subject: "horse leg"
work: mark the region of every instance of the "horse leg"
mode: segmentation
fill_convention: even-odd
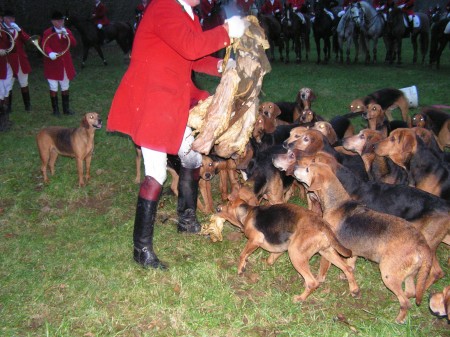
[[[401,50],[402,48],[402,38],[399,38],[397,42],[397,63],[398,65],[402,64]]]
[[[324,41],[324,60],[327,64],[330,59],[331,53],[331,44],[330,37],[326,37]]]
[[[378,40],[379,39],[375,38],[373,40],[373,60],[372,60],[374,64],[377,62],[377,48]]]
[[[285,39],[286,56],[284,63],[287,64],[289,63],[289,37],[286,36]],[[281,56],[281,53],[280,54]]]
[[[421,64],[424,65],[425,61],[425,58],[428,50],[429,40],[428,32],[421,32],[420,39],[421,54],[422,56]]]
[[[295,38],[294,46],[296,57],[296,64],[301,63],[301,42],[300,37],[298,34]]]
[[[105,60],[101,47],[99,46],[101,45],[95,45],[94,47],[97,52],[99,56],[102,60],[104,65],[106,66],[107,64],[106,58]]]
[[[316,37],[315,38],[316,47],[317,53],[317,64],[320,64],[321,62],[321,55],[320,42],[320,38]]]
[[[89,46],[83,45],[83,54],[82,59],[81,68],[84,68],[85,66],[86,61],[88,56],[89,50],[90,49]]]
[[[413,48],[413,64],[416,64],[417,60],[417,48],[418,50],[417,39],[418,35],[417,33],[413,33],[411,36],[411,40]]]

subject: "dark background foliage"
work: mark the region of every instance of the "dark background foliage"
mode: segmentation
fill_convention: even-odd
[[[0,8],[13,10],[16,15],[16,22],[30,34],[41,34],[43,30],[49,26],[49,19],[53,10],[58,10],[64,13],[67,11],[80,17],[89,17],[93,7],[95,0],[75,0],[71,1],[65,0],[2,0],[0,3]],[[109,19],[117,21],[126,21],[133,22],[134,18],[134,9],[140,0],[103,0],[109,10]],[[443,7],[448,0],[436,0],[432,1],[424,0],[416,0],[415,11],[425,10],[429,7],[431,7],[438,3]],[[229,0],[223,0],[224,3]]]

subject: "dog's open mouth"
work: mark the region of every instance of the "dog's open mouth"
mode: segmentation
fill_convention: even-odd
[[[96,129],[100,129],[102,127],[102,123],[103,122],[99,121],[97,123],[92,126]]]

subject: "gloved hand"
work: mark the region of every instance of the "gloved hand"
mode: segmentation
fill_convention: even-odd
[[[11,22],[10,27],[14,29],[18,32],[22,31],[21,30],[21,29],[15,22]]]
[[[7,54],[5,49],[0,49],[0,56],[5,56]]]
[[[103,25],[99,23],[98,25],[97,23],[97,27],[98,29],[102,29]]]
[[[62,27],[61,30],[61,34],[66,35],[68,35],[68,33],[65,27]]]
[[[225,21],[228,25],[228,34],[230,38],[238,38],[242,37],[249,23],[240,17],[238,16],[234,16],[229,19],[225,20]]]
[[[57,56],[57,53],[53,52],[50,52],[49,54],[49,58],[52,60],[56,60]]]
[[[225,68],[225,70],[230,69],[234,69],[236,66],[236,61],[234,59],[230,58],[229,58]],[[222,67],[223,69],[223,64],[224,60],[220,60],[218,63],[218,72],[221,73],[223,72]]]
[[[396,7],[401,9],[406,6],[405,5],[405,4],[402,4]]]

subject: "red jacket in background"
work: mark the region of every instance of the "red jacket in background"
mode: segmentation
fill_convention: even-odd
[[[31,67],[26,53],[24,49],[24,43],[28,41],[30,37],[22,28],[20,32],[14,31],[10,32],[13,37],[15,41],[15,45],[12,51],[7,56],[8,63],[10,64],[14,75],[17,75],[19,70],[19,64],[21,69],[24,74],[29,74],[31,71]]]
[[[59,57],[55,60],[51,60],[50,58],[44,56],[44,74],[47,79],[58,80],[63,80],[64,76],[64,69],[69,80],[72,80],[76,74],[71,55],[69,49],[63,56]],[[41,42],[44,52],[48,55],[52,52],[58,53],[64,51],[67,47],[68,42],[67,40],[69,37],[71,46],[72,47],[76,46],[76,40],[71,32],[67,27],[68,37],[61,34],[55,34],[48,38],[52,34],[56,32],[53,26],[44,31]]]
[[[270,1],[271,0],[266,0],[262,6],[261,9],[262,14],[269,15],[274,15],[279,12],[280,14],[282,11],[282,4],[280,0],[274,0],[274,1],[273,5]]]
[[[106,17],[107,11],[107,10],[106,6],[102,3],[100,2],[96,7],[95,5],[94,11],[92,16],[95,24],[101,24],[104,26],[109,24],[110,22],[107,16]]]

